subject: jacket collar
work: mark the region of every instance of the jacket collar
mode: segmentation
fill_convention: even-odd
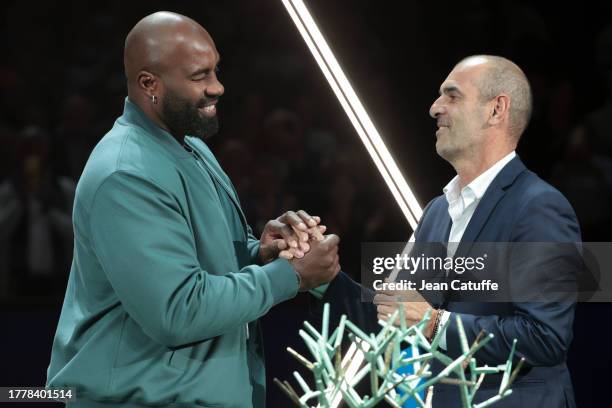
[[[147,134],[151,135],[153,140],[159,144],[166,150],[176,157],[181,158],[186,158],[191,157],[190,153],[184,149],[178,141],[168,132],[157,125],[134,103],[126,97],[125,101],[123,114],[118,120],[128,125],[137,126],[144,130]]]

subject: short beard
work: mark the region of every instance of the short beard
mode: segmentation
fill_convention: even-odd
[[[198,109],[204,107],[208,102],[205,98],[195,104],[183,98],[174,91],[168,90],[165,95],[162,101],[162,109],[163,119],[170,132],[174,137],[178,138],[180,143],[183,143],[184,136],[195,136],[205,141],[217,133],[219,129],[219,125],[217,116],[209,118],[200,116]]]

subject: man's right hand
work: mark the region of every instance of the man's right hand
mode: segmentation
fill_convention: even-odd
[[[302,209],[296,212],[288,211],[276,219],[268,221],[265,226],[260,239],[260,246],[259,253],[261,261],[265,264],[272,261],[278,257],[280,253],[283,258],[288,259],[295,257],[301,257],[310,249],[310,245],[307,243],[312,229],[317,228],[320,221],[319,217],[312,217]]]
[[[337,235],[331,234],[324,237],[323,241],[313,241],[309,252],[303,258],[294,258],[289,261],[294,267],[301,279],[299,291],[306,291],[317,287],[334,279],[341,269],[339,264],[338,245],[340,240]]]

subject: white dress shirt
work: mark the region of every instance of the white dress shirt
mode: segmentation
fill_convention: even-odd
[[[462,188],[460,187],[459,176],[455,176],[442,190],[448,203],[448,210],[452,223],[451,229],[448,239],[447,256],[452,257],[455,253],[459,243],[480,201],[493,180],[499,173],[516,155],[514,150],[481,174],[466,186]],[[443,311],[439,320],[439,327],[443,326],[450,317],[451,313],[447,311]],[[446,350],[446,333],[444,330],[439,346]]]

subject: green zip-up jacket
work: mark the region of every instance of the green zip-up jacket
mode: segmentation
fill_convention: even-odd
[[[186,137],[187,149],[147,118],[138,107],[126,99],[124,112],[92,152],[77,187],[73,217],[75,240],[74,256],[64,302],[55,337],[47,377],[48,387],[75,386],[78,407],[135,407],[152,405],[170,407],[265,407],[265,373],[260,329],[256,321],[274,305],[297,295],[298,280],[295,270],[286,260],[278,259],[265,265],[260,265],[258,240],[252,236],[232,184],[206,145],[198,138]]]

